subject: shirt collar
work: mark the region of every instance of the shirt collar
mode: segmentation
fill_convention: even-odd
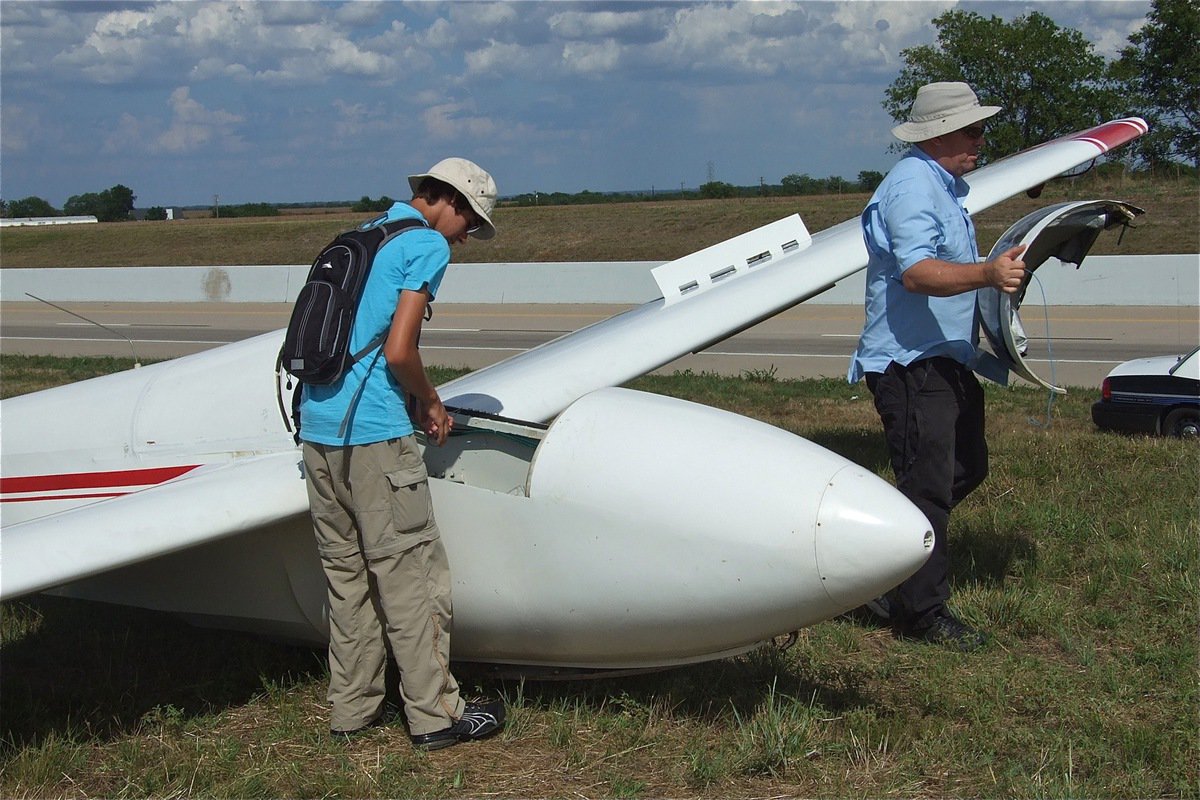
[[[959,198],[965,197],[970,189],[969,184],[960,177],[953,176],[923,150],[915,145],[910,148],[909,155],[916,157],[925,162],[952,196]]]

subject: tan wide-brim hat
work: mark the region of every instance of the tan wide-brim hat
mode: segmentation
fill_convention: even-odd
[[[409,176],[409,181],[412,191],[416,192],[422,180],[429,177],[439,180],[453,187],[466,198],[482,223],[480,229],[471,234],[475,238],[486,240],[493,238],[497,231],[491,217],[496,202],[498,190],[495,182],[489,174],[473,162],[462,158],[447,158],[437,163],[426,173]]]
[[[936,82],[920,87],[917,92],[908,121],[892,129],[892,134],[902,141],[913,143],[925,141],[957,130],[988,118],[1003,110],[998,106],[981,106],[975,93],[968,84],[961,82]]]

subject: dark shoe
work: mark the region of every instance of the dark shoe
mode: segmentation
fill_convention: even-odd
[[[930,623],[907,631],[901,634],[906,638],[915,639],[929,643],[949,646],[964,652],[970,652],[982,648],[988,641],[988,635],[965,624],[948,612],[944,612],[933,617]]]
[[[866,602],[863,606],[874,615],[883,620],[891,620],[894,615],[894,610],[893,603],[889,595],[885,594]]]
[[[460,742],[482,739],[495,733],[502,727],[505,717],[505,707],[501,700],[484,703],[467,703],[463,715],[448,728],[427,734],[418,734],[411,737],[414,746],[424,750],[435,750],[455,745]]]

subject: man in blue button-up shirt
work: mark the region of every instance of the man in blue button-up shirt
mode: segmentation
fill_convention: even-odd
[[[949,597],[947,532],[950,510],[983,481],[987,471],[983,392],[971,370],[977,362],[976,290],[989,285],[1010,293],[1018,290],[1024,273],[1023,247],[1013,248],[992,261],[979,262],[974,228],[964,203],[969,189],[962,176],[975,168],[984,134],[983,122],[1001,109],[982,105],[966,83],[932,83],[919,89],[908,121],[892,130],[898,139],[914,144],[874,193],[861,218],[868,254],[865,303],[866,323],[847,376],[852,383],[865,377],[883,424],[898,488],[927,515],[936,536],[933,551],[925,566],[888,595],[893,627],[899,635],[969,649],[981,646],[987,637],[958,620],[945,606]]]

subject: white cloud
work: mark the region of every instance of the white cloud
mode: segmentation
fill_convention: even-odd
[[[182,44],[194,48],[204,48],[211,45],[225,50],[229,43],[242,41],[248,31],[253,31],[260,20],[252,4],[232,2],[198,3],[193,14],[182,19],[177,28],[177,32],[183,39]]]
[[[1079,30],[1093,45],[1096,53],[1108,59],[1118,58],[1121,50],[1128,45],[1129,36],[1141,28],[1147,21],[1147,10],[1144,3],[1118,2],[1089,2],[1079,4],[1078,17],[1072,26]]]
[[[357,0],[354,2],[346,3],[336,7],[333,13],[334,17],[338,22],[354,27],[369,27],[382,18],[389,3],[372,0]]]
[[[443,18],[438,18],[424,31],[423,44],[436,52],[442,49],[452,48],[456,43],[456,33],[450,21]],[[393,22],[393,30],[399,23]]]
[[[169,15],[157,9],[145,12],[124,10],[100,14],[82,41],[64,48],[52,56],[52,64],[71,71],[89,81],[101,84],[114,84],[134,80],[161,62],[162,48],[156,37],[168,35],[175,22]]]
[[[122,113],[116,123],[115,127],[108,131],[101,149],[104,155],[113,155],[129,152],[144,152],[148,149],[147,142],[159,134],[148,132],[149,123],[144,123],[132,114]]]
[[[0,139],[0,151],[6,154],[15,155],[27,152],[39,126],[37,118],[26,107],[9,103],[5,103],[0,106],[0,127],[3,131],[3,135]]]
[[[562,61],[565,67],[573,72],[582,74],[611,72],[618,66],[621,54],[621,47],[614,41],[609,39],[599,42],[574,42],[564,45],[562,53]]]
[[[325,65],[329,70],[343,74],[378,77],[386,75],[395,68],[394,59],[377,53],[362,50],[347,39],[336,39],[329,43],[327,52],[323,60]]]
[[[228,63],[224,58],[214,57],[206,57],[200,59],[191,69],[189,76],[192,81],[198,82],[228,80],[238,82],[243,82],[252,78],[253,74],[249,68],[243,64],[237,63]]]
[[[518,19],[520,12],[520,6],[512,2],[499,2],[497,3],[469,3],[459,4],[462,8],[452,9],[453,13],[463,22],[469,21],[479,28],[485,30],[493,30],[497,27],[511,23]]]
[[[335,97],[330,104],[332,113],[322,115],[323,123],[307,131],[299,132],[292,144],[293,148],[301,149],[319,146],[345,151],[361,151],[365,148],[371,148],[378,138],[390,138],[396,141],[403,141],[412,125],[406,118],[407,109],[395,108],[383,103],[352,102]],[[315,144],[324,139],[323,145]]]
[[[190,96],[190,89],[181,86],[172,92],[169,99],[171,118],[168,128],[154,138],[150,151],[177,154],[195,152],[212,142],[219,143],[226,150],[240,150],[245,145],[236,134],[235,126],[244,121],[243,117],[223,110],[210,110]],[[136,125],[122,117],[122,121],[136,132]]]
[[[670,18],[665,9],[617,11],[581,11],[573,10],[552,14],[547,21],[550,31],[560,38],[570,40],[584,40],[598,38],[613,38],[623,41],[652,41],[662,37]]]
[[[428,135],[438,140],[449,141],[489,137],[496,129],[496,125],[490,118],[467,113],[467,107],[460,103],[446,103],[427,108],[421,115]]]
[[[537,69],[538,63],[533,51],[515,43],[508,43],[491,40],[484,47],[466,53],[464,58],[468,71],[473,74],[511,75]]]
[[[262,15],[262,19],[265,24],[273,26],[292,26],[313,24],[321,22],[326,13],[325,7],[318,3],[301,0],[288,0],[284,2],[261,2],[255,3],[256,9]]]

